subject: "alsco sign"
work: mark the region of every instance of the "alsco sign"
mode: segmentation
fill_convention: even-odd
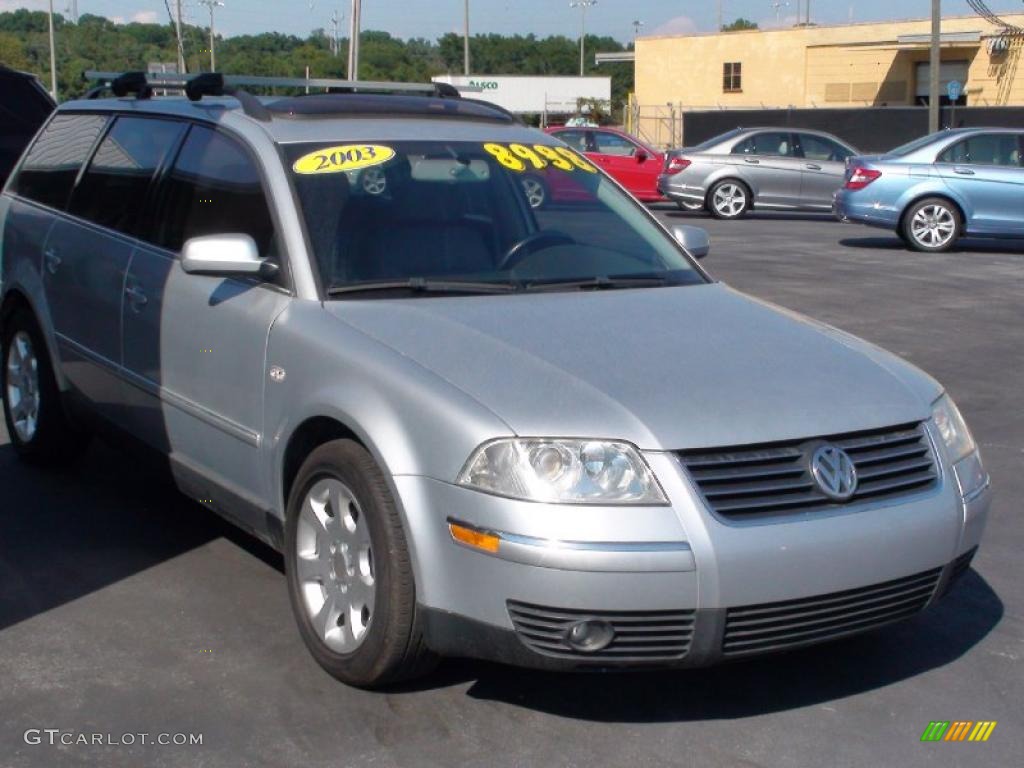
[[[498,81],[488,81],[470,80],[468,85],[472,87],[478,87],[486,91],[489,90],[497,90],[499,86]]]

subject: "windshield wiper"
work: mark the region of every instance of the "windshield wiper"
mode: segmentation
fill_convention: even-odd
[[[433,280],[417,277],[404,280],[382,281],[370,281],[331,286],[327,290],[327,295],[332,297],[371,292],[404,291],[416,293],[491,294],[503,294],[520,290],[520,285],[512,282],[496,282],[449,280]]]
[[[668,277],[656,276],[617,277],[601,276],[582,279],[561,279],[537,280],[528,282],[524,285],[524,289],[530,291],[563,290],[571,289],[582,290],[600,290],[663,286],[670,284]]]

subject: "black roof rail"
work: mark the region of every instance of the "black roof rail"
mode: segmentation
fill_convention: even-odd
[[[322,78],[295,78],[231,75],[212,72],[188,75],[134,71],[122,73],[89,70],[83,73],[83,79],[102,82],[85,93],[85,98],[94,99],[109,88],[118,97],[134,93],[140,99],[150,98],[156,88],[182,90],[191,101],[199,101],[204,96],[232,96],[238,100],[245,114],[261,121],[271,120],[271,113],[258,99],[241,88],[246,86],[269,88],[318,88],[334,93],[420,94],[440,98],[461,98],[460,89],[446,83],[404,83],[380,81],[359,81]],[[468,86],[461,89],[470,92],[480,92],[483,88]]]

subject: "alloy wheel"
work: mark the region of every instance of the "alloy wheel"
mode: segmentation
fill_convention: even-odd
[[[382,170],[378,168],[370,168],[363,172],[361,182],[363,190],[368,194],[374,196],[378,196],[384,193],[387,185],[386,178]]]
[[[724,217],[734,217],[743,212],[747,204],[746,191],[736,183],[726,183],[719,186],[715,189],[712,203],[719,214]]]
[[[6,397],[16,435],[21,442],[28,443],[34,438],[38,425],[40,395],[38,361],[30,336],[24,331],[18,331],[11,340],[6,361]]]
[[[913,214],[910,228],[911,234],[915,241],[924,247],[933,249],[944,247],[952,240],[956,232],[956,219],[954,214],[948,207],[938,204],[929,204],[922,207]]]
[[[317,481],[306,494],[299,515],[296,539],[296,573],[303,604],[317,637],[331,650],[346,654],[355,651],[364,641],[374,615],[376,588],[373,549],[366,520],[355,496],[339,479],[329,477]]]

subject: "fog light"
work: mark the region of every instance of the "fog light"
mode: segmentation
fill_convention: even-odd
[[[566,634],[566,641],[573,649],[587,653],[599,651],[607,647],[614,640],[615,633],[612,625],[605,621],[597,620],[584,620],[571,625]]]

